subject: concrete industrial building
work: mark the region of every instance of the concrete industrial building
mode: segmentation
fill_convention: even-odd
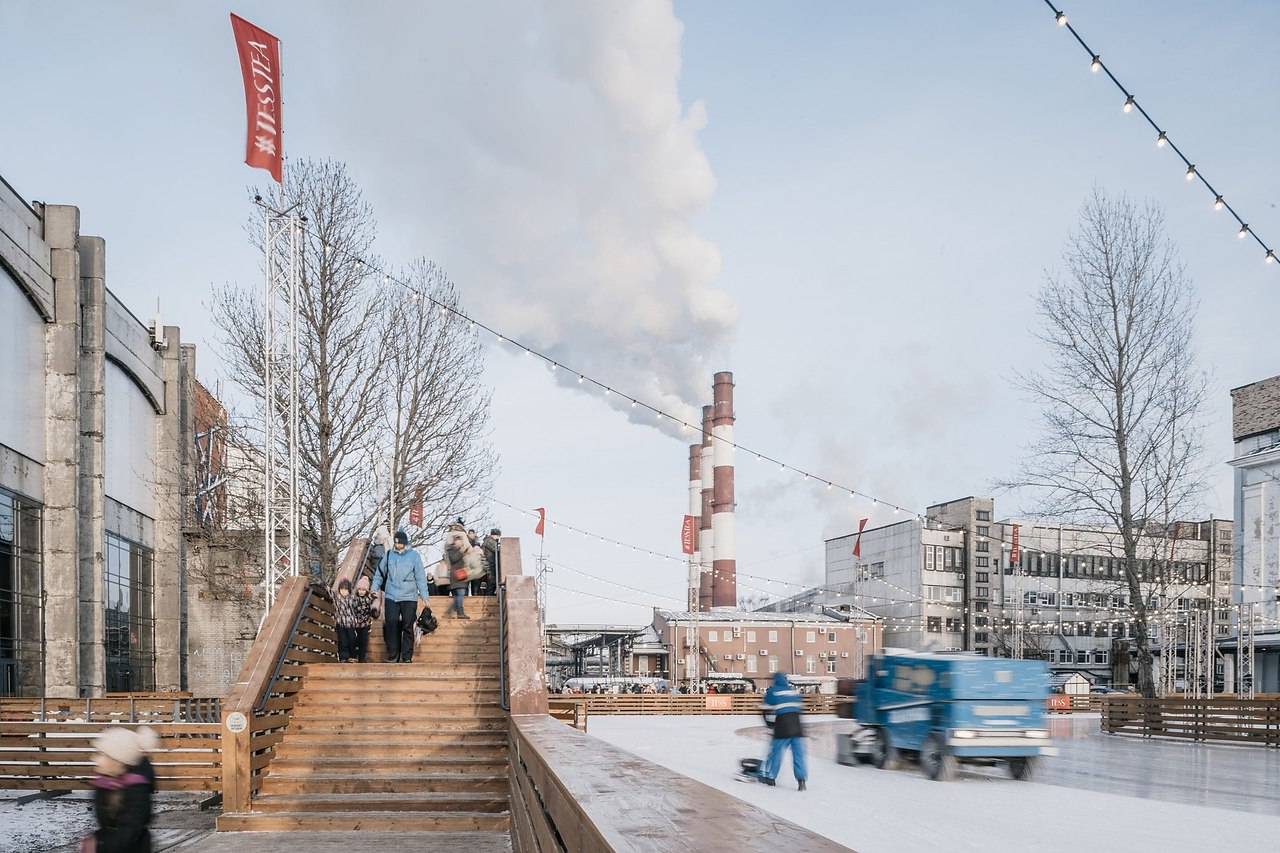
[[[105,240],[80,233],[79,210],[71,206],[28,203],[0,178],[0,695],[93,696],[107,692],[187,689],[201,695],[218,695],[237,673],[240,662],[228,659],[215,675],[196,659],[221,647],[221,631],[252,636],[256,618],[250,605],[236,621],[210,605],[202,564],[210,542],[207,533],[217,513],[217,424],[226,420],[220,404],[195,381],[195,347],[182,343],[179,328],[140,321],[107,289]]]
[[[1124,616],[1129,599],[1118,555],[1121,547],[1116,530],[1094,526],[1046,524],[1030,519],[996,519],[993,498],[969,497],[928,507],[926,515],[826,541],[826,583],[797,606],[855,604],[884,619],[886,646],[971,650],[984,655],[1036,657],[1047,660],[1056,672],[1081,672],[1096,684],[1132,683],[1134,673],[1131,655],[1132,628]],[[1191,610],[1213,614],[1215,637],[1223,638],[1233,631],[1234,617],[1228,606],[1231,597],[1232,521],[1211,520],[1177,524],[1175,531],[1155,530],[1143,537],[1140,552],[1150,567],[1155,642],[1159,642],[1161,625],[1181,626]]]
[[[1260,693],[1280,693],[1280,375],[1232,390],[1234,457],[1230,463],[1234,469],[1234,496],[1236,559],[1234,601],[1252,611],[1256,628],[1255,638],[1254,689]],[[1235,643],[1227,643],[1227,651],[1233,658],[1236,654]]]

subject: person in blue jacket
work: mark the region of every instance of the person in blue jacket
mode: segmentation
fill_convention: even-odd
[[[766,723],[772,728],[772,741],[768,757],[759,781],[773,787],[780,769],[784,751],[790,747],[794,774],[797,780],[799,790],[806,791],[807,769],[801,716],[804,710],[803,696],[792,686],[784,673],[775,673],[773,685],[764,694],[761,707]]]
[[[411,662],[414,651],[414,628],[419,598],[430,599],[424,566],[418,553],[409,546],[407,533],[400,529],[395,535],[393,549],[385,554],[375,574],[373,587],[384,591],[383,630],[388,662]]]

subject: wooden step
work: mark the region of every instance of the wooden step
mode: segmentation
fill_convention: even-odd
[[[438,793],[460,791],[499,793],[509,791],[509,777],[504,768],[503,772],[447,772],[417,773],[406,775],[373,775],[363,772],[358,777],[347,773],[335,775],[310,774],[305,776],[278,775],[269,771],[262,783],[261,794],[301,795],[311,793],[330,793],[334,794],[424,792]]]
[[[497,756],[506,761],[508,744],[506,739],[484,731],[480,737],[442,737],[436,740],[424,740],[405,741],[398,738],[391,742],[384,740],[353,740],[354,734],[339,739],[317,740],[298,740],[288,737],[276,749],[273,763],[287,759],[344,758],[356,758],[374,762],[387,758],[429,757],[434,756],[487,757]]]
[[[491,688],[451,689],[427,682],[415,684],[390,684],[370,690],[354,691],[347,688],[326,688],[319,685],[310,685],[298,694],[299,704],[320,702],[337,705],[348,703],[364,706],[386,702],[399,704],[410,703],[429,706],[435,703],[448,704],[470,704],[499,705],[502,692],[495,686]]]
[[[500,677],[500,665],[496,662],[474,662],[445,664],[427,657],[415,660],[408,664],[395,663],[371,659],[363,664],[356,663],[346,664],[333,663],[307,664],[308,678],[312,672],[322,675],[328,671],[339,677],[350,677],[354,674],[363,681],[365,689],[374,689],[375,685],[392,679],[399,680],[458,678],[471,677],[490,677],[496,679]]]
[[[288,727],[287,740],[297,733],[324,732],[331,736],[336,732],[358,732],[377,733],[396,732],[406,737],[411,734],[415,740],[423,733],[462,731],[506,731],[508,723],[505,714],[500,716],[436,717],[428,718],[379,715],[363,717],[359,719],[340,718],[336,719],[331,715],[310,716],[306,714],[294,714]]]
[[[470,776],[473,772],[488,773],[504,773],[508,763],[505,755],[476,756],[453,755],[399,756],[371,760],[361,757],[287,758],[276,757],[271,763],[269,778],[309,778],[358,775],[367,778],[382,776],[402,776],[438,773],[456,773]]]
[[[279,812],[312,813],[319,811],[370,812],[434,812],[447,811],[472,813],[503,814],[509,809],[509,797],[506,793],[498,794],[486,792],[405,792],[396,794],[317,794],[293,795],[261,795],[253,800],[252,807],[255,812]]]
[[[501,677],[496,673],[486,674],[439,669],[435,672],[426,660],[420,665],[416,663],[407,665],[377,664],[313,664],[305,667],[305,689],[340,689],[366,691],[373,689],[417,689],[418,685],[439,687],[447,689],[499,689]],[[389,672],[395,675],[395,679],[375,677],[380,674],[385,676]],[[381,673],[374,667],[385,667]]]
[[[446,727],[437,721],[431,721],[430,725],[415,730],[398,728],[393,738],[388,738],[387,730],[383,729],[367,731],[355,730],[336,731],[331,728],[308,727],[304,724],[290,726],[280,748],[290,745],[332,744],[353,745],[395,744],[404,743],[411,748],[415,744],[445,742],[486,742],[507,737],[507,725],[493,721],[474,722],[466,725],[459,723]]]
[[[268,813],[220,815],[217,820],[217,830],[222,831],[429,831],[452,832],[479,831],[507,831],[510,824],[507,814],[479,814],[467,812],[438,812],[420,813],[360,811],[326,811],[322,813],[273,812]]]

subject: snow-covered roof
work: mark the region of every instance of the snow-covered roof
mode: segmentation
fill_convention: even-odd
[[[819,613],[781,613],[762,611],[750,611],[735,609],[720,609],[708,612],[696,612],[663,610],[659,609],[654,612],[668,622],[690,622],[710,623],[725,622],[731,623],[766,622],[791,623],[791,622],[845,624],[846,620]],[[855,622],[868,618],[860,614],[852,616]]]

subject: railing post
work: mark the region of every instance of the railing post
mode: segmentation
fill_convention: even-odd
[[[242,813],[249,812],[251,763],[250,746],[252,733],[247,723],[238,731],[232,731],[233,723],[238,729],[244,720],[244,714],[231,714],[223,723],[221,737],[223,792],[223,807],[225,813]]]

